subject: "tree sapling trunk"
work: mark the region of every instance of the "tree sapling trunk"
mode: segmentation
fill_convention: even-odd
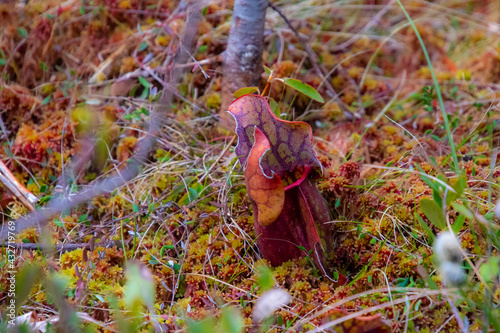
[[[232,22],[223,65],[221,116],[221,129],[233,131],[234,127],[234,122],[231,116],[226,112],[230,103],[234,100],[233,93],[240,88],[250,86],[258,86],[263,69],[262,63],[263,43],[266,10],[268,6],[268,0],[235,0],[234,5]]]

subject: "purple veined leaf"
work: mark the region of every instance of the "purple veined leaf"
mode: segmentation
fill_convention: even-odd
[[[312,129],[306,122],[294,122],[282,120],[276,117],[271,111],[267,102],[263,97],[255,95],[244,95],[233,102],[229,107],[229,111],[234,117],[236,121],[236,133],[238,136],[238,142],[235,151],[239,158],[240,163],[245,170],[250,152],[255,142],[255,128],[258,128],[266,137],[270,143],[270,147],[262,156],[260,162],[261,167],[265,176],[271,179],[276,172],[279,176],[284,172],[293,170],[298,167],[317,167],[322,170],[321,164],[317,158],[312,143]]]

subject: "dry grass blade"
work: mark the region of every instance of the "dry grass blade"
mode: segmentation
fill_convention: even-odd
[[[21,184],[19,182],[2,161],[0,161],[0,182],[11,191],[14,196],[19,200],[31,211],[33,211],[35,203],[38,201],[37,197],[29,191]]]

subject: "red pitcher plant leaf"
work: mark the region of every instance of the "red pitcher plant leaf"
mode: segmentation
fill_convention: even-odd
[[[263,226],[267,226],[276,220],[283,208],[285,200],[285,195],[284,186],[280,177],[276,174],[270,179],[263,174],[259,164],[259,159],[269,147],[269,142],[262,132],[257,128],[255,128],[255,143],[249,155],[247,167],[245,170],[245,183],[247,188],[247,192],[253,203],[254,202],[257,209],[254,213],[256,221]]]
[[[269,149],[265,151],[261,158],[260,163],[264,175],[269,178],[272,178],[274,173],[279,173],[285,171],[291,171],[298,167],[317,167],[322,168],[321,164],[317,158],[312,143],[312,129],[306,122],[293,122],[282,120],[276,117],[271,110],[265,98],[257,95],[244,95],[233,102],[229,107],[228,111],[234,116],[236,123],[236,133],[238,137],[238,142],[235,151],[243,168],[246,168],[247,163],[250,152],[255,142],[255,128],[259,129],[269,141]]]
[[[322,168],[312,146],[312,129],[307,123],[285,121],[275,117],[264,98],[256,95],[244,95],[232,103],[228,111],[235,117],[238,140],[236,152],[243,167],[247,191],[252,203],[254,214],[254,226],[258,246],[263,256],[275,266],[294,258],[309,255],[325,276],[323,249],[320,233],[328,243],[329,235],[326,222],[330,221],[330,213],[327,203],[315,185],[310,171],[315,167]]]

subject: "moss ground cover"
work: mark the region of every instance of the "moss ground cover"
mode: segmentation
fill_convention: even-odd
[[[70,327],[86,332],[204,330],[210,325],[228,333],[227,325],[266,331],[313,331],[339,317],[331,309],[338,308],[357,315],[379,315],[393,331],[448,332],[491,330],[499,331],[499,226],[494,211],[499,198],[500,164],[498,160],[500,117],[498,110],[500,67],[499,5],[497,1],[408,1],[403,4],[425,47],[425,53],[416,32],[396,1],[272,1],[309,42],[328,76],[319,78],[297,36],[274,10],[267,9],[264,62],[277,79],[292,77],[315,88],[326,102],[314,101],[276,79],[265,91],[272,111],[283,120],[303,121],[313,126],[313,145],[324,172],[313,175],[332,215],[325,269],[336,282],[324,277],[309,254],[273,267],[260,255],[254,231],[252,205],[246,193],[244,176],[233,147],[223,154],[232,137],[218,132],[218,121],[221,98],[221,56],[229,33],[232,5],[225,1],[209,1],[200,9],[202,14],[195,31],[195,46],[186,64],[174,62],[189,15],[177,1],[102,0],[61,2],[36,0],[25,3],[0,2],[0,125],[2,161],[24,187],[38,197],[38,208],[61,196],[69,197],[126,168],[146,134],[154,106],[164,111],[152,151],[142,164],[138,175],[120,187],[52,216],[46,226],[20,230],[11,244],[36,247],[16,251],[17,313],[32,324],[31,330],[65,331]],[[458,287],[448,283],[439,275],[439,262],[433,255],[433,241],[441,230],[452,230],[464,251],[462,265],[468,279]],[[271,287],[285,289],[292,301],[276,311],[270,320],[256,324],[251,321],[256,302]],[[3,228],[30,211],[4,186],[0,186]],[[0,253],[0,307],[6,328],[10,269],[6,241]],[[175,92],[170,104],[161,106],[161,93],[166,85]],[[336,89],[347,113],[328,95],[327,84]],[[169,75],[175,70],[186,70],[179,81],[169,85]],[[263,74],[260,89],[265,87],[269,74]],[[450,132],[456,149],[449,143]]]

